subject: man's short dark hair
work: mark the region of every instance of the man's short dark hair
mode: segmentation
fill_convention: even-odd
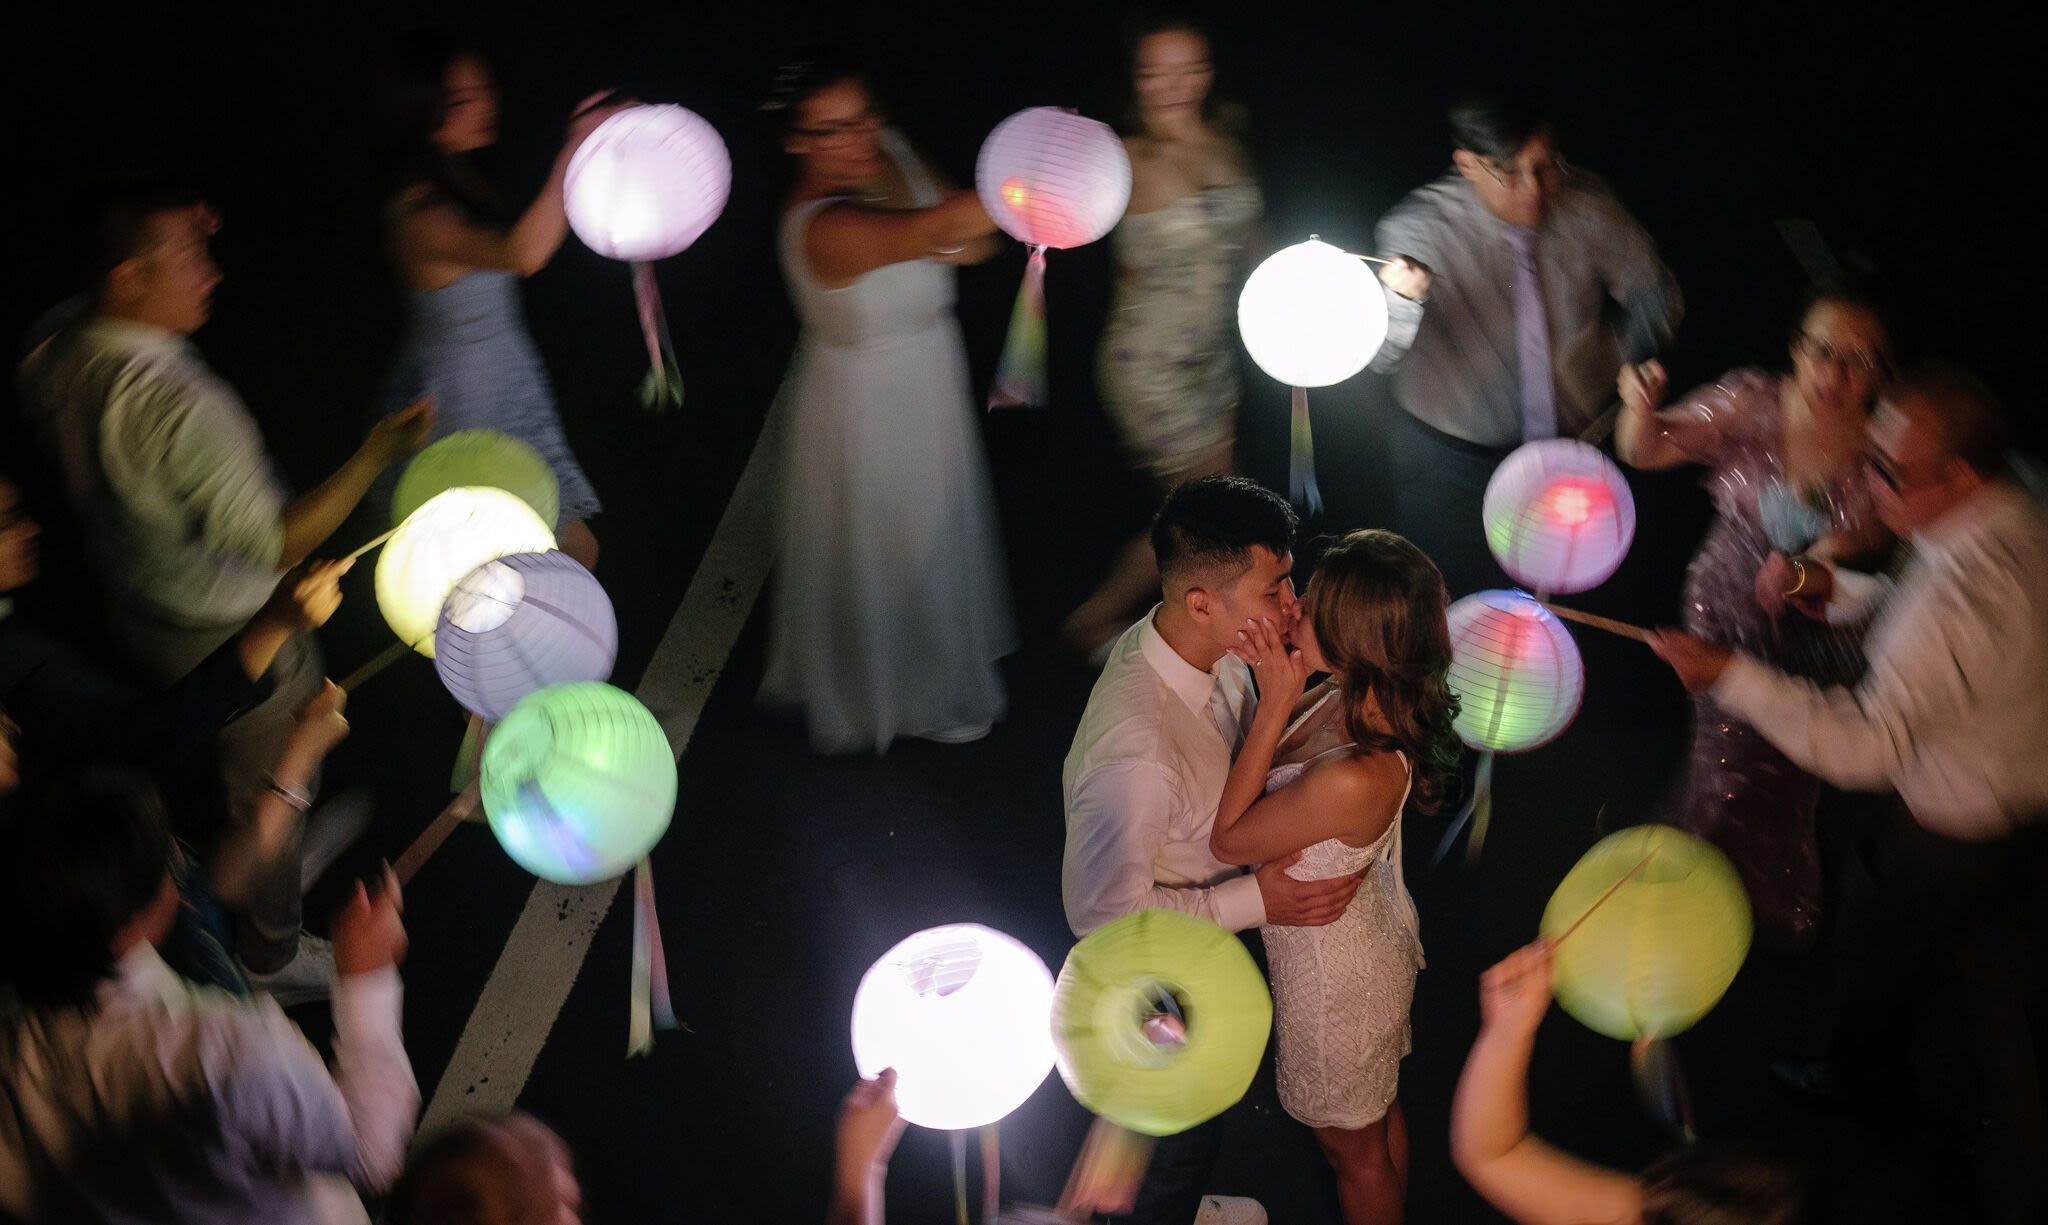
[[[1157,562],[1163,577],[1220,572],[1240,574],[1252,564],[1251,549],[1260,545],[1279,557],[1290,554],[1298,519],[1289,502],[1250,479],[1236,476],[1212,475],[1183,483],[1171,493],[1155,519],[1151,535]]]
[[[1552,124],[1544,108],[1525,92],[1518,90],[1502,90],[1467,96],[1450,109],[1449,116],[1454,148],[1497,162],[1511,160],[1534,136],[1552,130]]]
[[[14,986],[23,1002],[32,1006],[89,1004],[98,983],[114,971],[111,941],[158,896],[170,866],[172,842],[164,806],[154,786],[133,771],[94,767],[52,781],[30,794],[19,794],[0,828],[0,845],[8,849],[0,871],[0,927],[8,936],[0,945],[0,980]]]
[[[1929,361],[1914,365],[1886,393],[1886,399],[1895,403],[1908,395],[1928,405],[1927,421],[1936,429],[1945,451],[1957,457],[1979,474],[1991,478],[2006,472],[2012,439],[2011,423],[1999,398],[1984,381],[1951,362]]]
[[[154,238],[151,223],[158,215],[180,211],[204,203],[205,197],[192,183],[164,175],[99,186],[89,190],[84,209],[87,230],[81,237],[79,259],[82,286],[97,294],[114,268],[147,251]]]

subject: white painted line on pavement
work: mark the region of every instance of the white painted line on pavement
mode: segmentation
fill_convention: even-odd
[[[580,888],[537,882],[475,1007],[421,1120],[420,1133],[468,1113],[508,1111],[515,1105],[586,958],[595,933],[619,890],[619,879]],[[647,667],[636,694],[659,719],[678,758],[687,747],[703,709],[754,606],[772,562],[774,496],[780,448],[780,414],[772,410],[676,614]],[[619,966],[618,986],[626,984],[626,967]]]

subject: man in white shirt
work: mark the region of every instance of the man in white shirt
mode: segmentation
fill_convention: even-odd
[[[10,934],[0,958],[0,979],[12,990],[0,1009],[0,1217],[25,1220],[196,1220],[274,1225],[368,1219],[348,1185],[381,1192],[399,1174],[420,1098],[401,1040],[399,962],[406,946],[395,877],[372,898],[360,884],[332,926],[338,975],[332,989],[335,1065],[332,1071],[271,999],[246,1000],[193,984],[166,968],[153,946],[168,933],[181,901],[168,871],[173,850],[161,804],[147,783],[107,771],[70,780],[0,825],[11,858],[0,872],[0,922]]]
[[[1870,463],[1879,513],[1915,553],[1866,640],[1867,675],[1855,688],[1824,687],[1781,673],[1740,652],[1663,630],[1654,646],[1689,689],[1705,689],[1798,764],[1839,787],[1896,791],[1902,810],[1850,867],[1836,940],[1840,1016],[1834,1064],[1780,1066],[1779,1076],[1801,1090],[1830,1094],[1883,1080],[1888,1116],[1899,1108],[1898,1053],[1884,1027],[1912,1014],[1917,992],[1939,992],[1956,1033],[1947,1032],[1962,1079],[1983,1220],[2026,1220],[2039,1172],[2041,1125],[2036,1063],[2024,1008],[2043,885],[2048,885],[2048,752],[2048,513],[2006,474],[2003,420],[1988,392],[1968,376],[1938,370],[1909,379],[1887,394],[1872,421]],[[1873,585],[1803,557],[1781,568],[1789,580],[1781,592],[1811,612]]]
[[[197,196],[168,185],[146,185],[111,193],[97,210],[89,313],[37,344],[19,369],[24,417],[83,533],[90,568],[109,599],[109,629],[128,663],[162,684],[179,679],[235,633],[263,606],[282,573],[304,560],[339,527],[385,467],[419,450],[431,426],[431,408],[423,402],[384,418],[340,469],[306,493],[288,500],[253,420],[233,388],[207,367],[188,338],[207,322],[221,274],[209,251],[219,219]],[[247,826],[299,711],[320,689],[323,663],[310,633],[289,640],[269,670],[270,697],[230,724],[220,737],[222,776],[232,817]],[[306,937],[307,960],[300,964],[299,853],[293,846],[262,885],[239,926],[238,950],[254,981],[292,1003],[329,977],[324,943]]]
[[[1292,627],[1298,612],[1291,579],[1294,511],[1282,498],[1241,477],[1212,476],[1183,484],[1168,497],[1152,531],[1165,599],[1117,641],[1085,711],[1063,769],[1067,834],[1062,891],[1070,925],[1079,936],[1127,914],[1158,907],[1198,915],[1234,931],[1265,923],[1310,926],[1330,923],[1343,913],[1360,883],[1358,875],[1303,883],[1284,873],[1299,854],[1247,873],[1210,855],[1209,835],[1231,763],[1256,703],[1251,670],[1228,649],[1239,644],[1238,632],[1254,618]],[[1158,1144],[1131,1221],[1185,1225],[1193,1219],[1221,1137],[1216,1119]]]

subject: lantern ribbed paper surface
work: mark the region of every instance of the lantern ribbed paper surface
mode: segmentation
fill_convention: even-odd
[[[444,684],[463,707],[490,721],[500,721],[521,698],[550,684],[608,680],[616,656],[617,628],[611,601],[594,576],[574,559],[558,551],[513,554],[484,563],[460,580],[445,602],[435,636],[435,667]]]
[[[1332,385],[1354,376],[1370,362],[1385,340],[1389,317],[1381,284],[1364,262],[1334,246],[1313,238],[1273,253],[1252,272],[1239,296],[1238,321],[1246,349],[1262,370],[1282,383],[1304,388]]]
[[[976,165],[976,186],[984,206],[999,227],[1022,242],[1036,247],[1069,248],[1092,243],[1109,232],[1123,216],[1131,190],[1131,168],[1122,142],[1110,126],[1058,107],[1035,107],[1014,113],[997,126],[983,144]]]
[[[1610,578],[1626,555],[1636,527],[1632,492],[1619,468],[1597,448],[1575,439],[1549,439],[1524,444],[1501,462],[1490,479],[1481,507],[1489,547],[1506,574],[1540,592],[1566,593],[1586,590]]]
[[[1093,931],[1071,950],[1059,978],[1052,1009],[1053,1031],[1061,1072],[1075,1098],[1088,1109],[1129,1130],[1156,1136],[1176,1134],[1213,1117],[1242,1098],[1258,1068],[1271,1026],[1272,1002],[1263,977],[1238,938],[1212,923],[1170,910],[1148,910],[1124,917]],[[1170,997],[1184,1032],[1184,1042],[1160,1044],[1146,1030],[1147,1019],[1159,1015],[1162,995]]]
[[[1707,842],[1666,825],[1645,825],[1619,831],[1596,843],[1562,881],[1543,914],[1540,933],[1554,940],[1583,916],[1584,922],[1556,947],[1553,976],[1556,998],[1564,1010],[1595,1031],[1617,1039],[1668,1038],[1693,1025],[1720,1000],[1745,959],[1752,935],[1752,916],[1744,889],[1726,856]]]
[[[690,110],[676,105],[642,105],[618,112],[594,130],[572,155],[563,180],[564,205],[570,225],[583,242],[601,255],[624,261],[650,261],[674,255],[690,246],[722,212],[730,191],[731,165],[725,144],[713,126]]]
[[[678,789],[674,755],[656,718],[635,697],[605,683],[579,682],[542,688],[521,701],[492,731],[485,744],[480,771],[481,798],[493,831],[514,862],[538,876],[561,885],[583,885],[621,875],[651,850],[669,825]]]
[[[1583,664],[1575,642],[1559,620],[1527,593],[1492,589],[1457,600],[1447,612],[1453,655],[1448,681],[1462,702],[1454,727],[1468,746],[1501,752],[1516,752],[1534,748],[1552,739],[1567,726],[1578,709],[1583,689]]]
[[[397,526],[434,495],[455,487],[493,487],[511,492],[526,502],[552,531],[559,516],[558,481],[544,458],[530,445],[506,433],[486,428],[453,432],[424,448],[407,464],[395,487],[392,503],[392,523]]]
[[[525,501],[505,490],[487,487],[460,487],[437,493],[404,521],[382,548],[374,575],[378,606],[398,638],[429,658],[435,654],[435,632],[443,605],[459,580],[486,561],[513,553],[548,551],[556,546],[552,533]]]
[[[953,924],[917,932],[888,950],[864,975],[855,994],[851,1019],[852,1050],[861,1075],[871,1077],[892,1066],[897,1072],[896,1096],[900,1115],[912,1123],[939,1129],[972,1128],[999,1121],[1032,1095],[1053,1068],[1053,1050],[1047,1024],[1053,988],[1052,975],[1038,955],[1010,936],[977,924]]]

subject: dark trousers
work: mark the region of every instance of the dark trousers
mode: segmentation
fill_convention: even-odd
[[[2048,887],[2048,827],[2030,826],[2023,833],[1988,843],[1965,843],[1924,830],[1902,807],[1856,848],[1845,874],[1836,942],[1838,1022],[1834,1054],[1845,1083],[1893,1117],[1912,1096],[1915,1068],[1929,1069],[1936,1084],[1929,1103],[1969,1155],[1976,1178],[1981,1221],[2022,1223],[2039,1206],[2042,1135],[2040,1070],[2027,1001],[2042,944],[2043,890]]]
[[[1511,449],[1487,448],[1435,430],[1403,410],[1388,413],[1388,457],[1394,497],[1393,529],[1421,548],[1440,568],[1452,601],[1481,590],[1519,586],[1503,573],[1487,548],[1481,514],[1484,491],[1496,467]]]
[[[1157,1140],[1131,1214],[1103,1218],[1118,1225],[1189,1225],[1195,1218],[1221,1146],[1223,1119],[1219,1116],[1184,1132]]]

